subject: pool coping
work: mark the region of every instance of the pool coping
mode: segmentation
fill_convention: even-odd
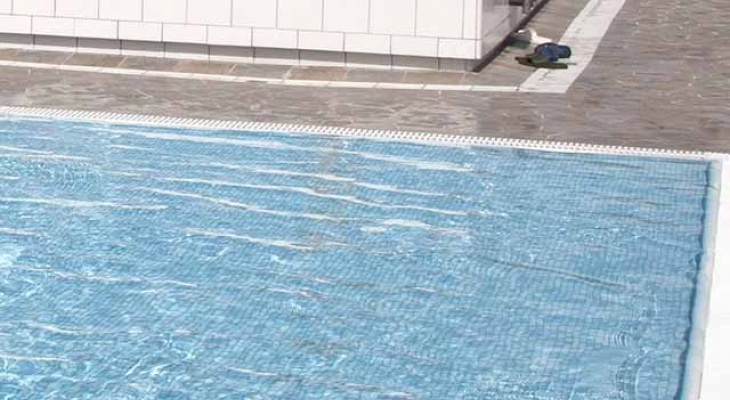
[[[692,315],[692,325],[680,400],[723,400],[727,385],[723,378],[730,376],[730,346],[725,338],[730,336],[730,246],[720,246],[719,243],[730,243],[730,155],[720,153],[613,146],[517,139],[450,135],[428,132],[376,130],[321,126],[172,117],[137,114],[24,107],[0,106],[0,117],[63,120],[108,124],[137,125],[174,128],[260,132],[279,132],[417,143],[431,145],[492,147],[589,154],[601,154],[705,160],[711,162],[709,177],[710,189],[705,204],[707,215],[703,237],[705,250],[697,280],[697,288]]]

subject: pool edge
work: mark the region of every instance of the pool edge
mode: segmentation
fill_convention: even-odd
[[[156,115],[136,114],[14,106],[0,106],[0,117],[32,118],[66,120],[97,123],[131,125],[143,125],[161,127],[212,130],[233,130],[255,132],[280,132],[349,137],[388,141],[414,142],[431,145],[464,146],[478,146],[512,148],[573,153],[624,155],[701,159],[706,160],[720,160],[727,156],[721,153],[622,146],[615,146],[545,140],[523,139],[444,134],[435,132],[362,129],[316,125],[305,125],[193,118],[172,117]]]
[[[730,156],[726,156],[722,159],[713,162],[708,200],[708,215],[705,226],[705,261],[701,272],[698,276],[698,295],[693,314],[693,325],[681,400],[723,400],[727,398],[730,367],[728,360],[730,349],[726,338],[730,328],[730,271],[730,247],[720,243],[730,243]]]

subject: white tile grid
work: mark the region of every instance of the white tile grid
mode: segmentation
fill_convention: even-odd
[[[261,47],[326,51],[343,51],[337,40],[341,39],[350,52],[450,58],[475,58],[478,54],[463,50],[472,48],[474,39],[466,37],[467,23],[476,19],[480,0],[331,0],[282,0],[261,2],[256,0],[13,0],[0,0],[0,12],[14,12],[14,16],[4,15],[0,30],[6,33],[22,33],[106,39],[149,41],[180,41],[190,39],[190,43],[201,44],[200,26],[215,33],[207,36],[207,44],[247,47],[258,41]],[[239,31],[223,31],[225,27],[239,27]],[[74,29],[70,29],[70,22],[63,18],[74,18]],[[28,30],[27,16],[34,16]],[[303,35],[303,40],[292,38]],[[190,25],[188,29],[179,26]],[[172,33],[162,35],[167,30]]]

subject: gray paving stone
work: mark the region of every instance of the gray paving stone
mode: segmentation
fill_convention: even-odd
[[[233,63],[200,61],[194,60],[180,60],[171,68],[172,72],[185,72],[205,74],[210,74],[225,75],[230,73],[237,65]]]
[[[19,51],[18,49],[0,49],[0,60],[9,61],[16,61]]]
[[[348,71],[347,68],[341,67],[310,67],[298,66],[292,68],[290,72],[290,79],[301,80],[332,81],[341,81],[345,80]]]
[[[14,58],[14,61],[50,64],[62,64],[74,54],[70,53],[51,51],[40,51],[18,50]]]
[[[117,66],[121,68],[136,69],[140,69],[152,71],[168,71],[175,67],[181,60],[150,57],[133,57],[131,56],[126,58]]]
[[[240,76],[245,76],[276,79],[283,79],[288,77],[289,72],[292,68],[292,66],[276,65],[264,65],[242,64],[238,64],[229,74]]]
[[[372,69],[349,69],[346,78],[347,81],[360,82],[373,82],[396,83],[400,83],[404,80],[405,72],[403,71],[380,70]]]
[[[76,65],[95,66],[109,68],[116,67],[125,60],[124,56],[109,55],[83,54],[79,53],[73,55],[64,62],[64,65]]]
[[[455,85],[461,83],[464,73],[444,72],[433,72],[407,71],[402,81],[404,83],[418,83],[441,84],[446,84]]]

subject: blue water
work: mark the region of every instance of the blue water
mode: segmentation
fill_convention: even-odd
[[[697,161],[553,153],[521,150],[437,146],[295,134],[189,130],[0,119],[0,399],[256,399],[673,400],[680,393],[696,276],[702,253],[702,233],[709,164]]]

